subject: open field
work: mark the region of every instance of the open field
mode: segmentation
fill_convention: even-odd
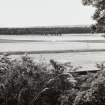
[[[24,53],[24,52],[28,52],[29,53],[31,57],[35,58],[35,60],[46,59],[46,60],[53,59],[57,60],[58,61],[63,62],[70,61],[79,66],[83,66],[82,70],[89,70],[96,69],[95,64],[99,62],[105,61],[105,38],[101,37],[101,35],[92,35],[86,34],[88,35],[73,35],[55,36],[23,36],[25,35],[21,36],[7,35],[6,36],[2,35],[0,37],[0,54],[2,54],[4,52],[8,52],[12,54],[11,57],[20,57],[17,55],[20,55]]]

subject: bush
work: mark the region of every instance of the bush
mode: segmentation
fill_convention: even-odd
[[[49,64],[45,63],[46,62],[37,63],[33,61],[30,57],[26,55],[24,56],[19,60],[15,59],[16,60],[11,59],[8,55],[4,54],[0,59],[0,97],[0,105],[29,105],[30,103],[35,104],[35,97],[37,97],[43,93],[46,88],[50,89],[50,92],[57,92],[61,93],[58,96],[57,101],[60,96],[65,93],[66,90],[70,90],[74,86],[76,81],[70,73],[65,73],[65,65],[61,64],[59,64],[53,60],[50,60]],[[47,89],[46,93],[47,95],[48,90]],[[51,98],[55,97],[56,96],[52,96]],[[41,98],[42,100],[44,99],[42,98]],[[61,103],[60,101],[59,103]]]
[[[77,95],[74,102],[74,105],[85,105],[83,104],[90,105],[104,105],[105,103],[105,71],[104,64],[100,63],[102,64],[99,64],[97,65],[100,70],[99,72],[98,70],[98,72],[94,74],[90,73],[92,74],[87,74],[84,78],[85,81],[82,81],[81,83],[79,92],[77,92]]]
[[[53,60],[51,60],[47,63],[42,61],[38,63],[33,61],[27,54],[20,59],[12,59],[6,54],[0,57],[0,105],[85,105],[83,104],[90,105],[104,105],[105,101],[105,68],[103,63],[99,64],[97,64],[98,69],[101,70],[96,73],[88,73],[85,75],[79,75],[72,72],[70,71],[74,71],[79,68],[78,67],[74,67],[70,62],[68,63],[60,63]]]
[[[36,63],[31,60],[30,57],[26,56],[23,56],[20,61],[16,60],[9,59],[9,57],[8,56],[4,56],[0,58],[0,89],[2,93],[0,99],[3,100],[0,104],[11,105],[17,105],[18,103],[24,105],[28,105],[31,100],[32,100],[34,96],[38,94],[38,92],[40,92],[42,88],[45,84],[49,77],[49,73],[46,72],[48,71],[45,71]]]

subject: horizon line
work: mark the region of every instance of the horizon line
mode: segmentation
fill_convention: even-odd
[[[90,27],[92,24],[89,25],[89,24],[85,25],[53,25],[43,26],[45,25],[39,26],[18,26],[14,27],[16,26],[6,27],[0,27],[1,28],[57,28],[70,27],[70,28],[75,27]]]

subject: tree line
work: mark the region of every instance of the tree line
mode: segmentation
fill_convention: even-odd
[[[91,31],[90,27],[80,27],[82,26],[78,27],[74,26],[76,27],[41,27],[37,28],[39,27],[31,28],[0,28],[0,35],[25,35],[23,34],[27,35],[25,34],[29,35],[27,34],[38,35],[56,35],[67,34],[71,34],[86,33],[90,33]]]

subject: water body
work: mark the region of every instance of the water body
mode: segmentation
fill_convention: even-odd
[[[56,61],[63,62],[71,62],[75,65],[84,67],[83,68],[83,70],[88,70],[97,69],[95,65],[98,63],[105,61],[105,38],[98,34],[99,35],[93,35],[85,34],[87,35],[81,34],[83,35],[72,35],[54,36],[34,36],[30,35],[26,36],[22,35],[23,36],[7,35],[8,36],[1,35],[0,38],[0,52],[34,52],[28,55],[33,58],[35,61],[39,61],[40,59],[45,60],[47,61],[51,59],[55,59]],[[19,58],[20,54],[18,55],[12,54],[11,57],[14,58]],[[90,50],[94,50],[94,51],[90,52],[92,51],[88,51]],[[38,51],[42,52],[40,53],[38,53]],[[56,51],[60,51],[58,52],[56,54]],[[76,52],[77,50],[80,52]],[[95,51],[95,50],[97,50],[99,51]],[[51,51],[50,52],[50,53],[47,52]],[[82,51],[85,50],[84,52]],[[74,52],[72,52],[73,50]],[[37,53],[35,53],[36,51]],[[62,52],[63,51],[65,52]]]
[[[95,70],[97,69],[96,66],[97,63],[100,63],[105,61],[105,52],[74,52],[72,53],[56,53],[42,54],[29,54],[29,55],[33,60],[38,61],[46,61],[46,62],[50,60],[51,59],[53,59],[57,61],[62,63],[63,62],[71,62],[73,65],[78,66],[82,66],[81,70]],[[12,58],[19,58],[24,55],[11,55]]]

